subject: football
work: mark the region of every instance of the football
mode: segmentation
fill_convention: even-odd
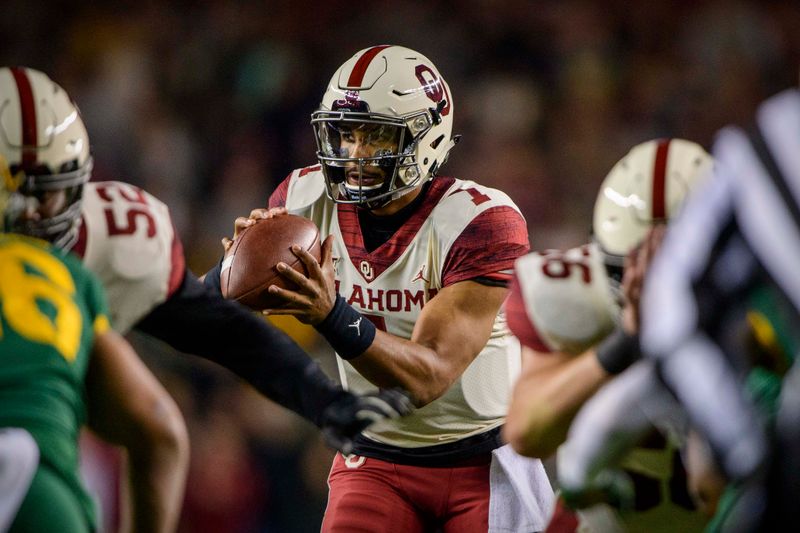
[[[268,292],[269,285],[274,285],[291,290],[296,290],[297,286],[279,274],[276,264],[282,261],[307,277],[308,273],[303,263],[291,250],[291,246],[295,244],[308,251],[319,261],[321,256],[320,237],[318,228],[311,220],[295,215],[280,215],[273,218],[262,220],[242,231],[232,245],[223,261],[220,277],[222,294],[226,298],[233,299],[254,310],[259,310],[280,307],[285,302]]]

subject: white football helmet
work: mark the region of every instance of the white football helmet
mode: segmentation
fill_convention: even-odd
[[[380,45],[359,51],[335,72],[323,97],[319,110],[313,113],[311,122],[315,131],[319,158],[326,181],[328,196],[336,202],[355,203],[372,208],[381,206],[403,195],[422,182],[431,178],[446,161],[449,152],[459,139],[452,136],[453,103],[448,85],[432,62],[420,53],[401,46]],[[354,157],[341,143],[342,138],[358,127],[368,129],[371,136],[390,141],[389,148],[380,149],[371,154]],[[387,178],[374,185],[365,180],[365,166],[383,169]],[[348,180],[347,173],[357,176]]]
[[[69,248],[76,239],[83,185],[89,180],[92,166],[87,132],[76,106],[62,88],[42,72],[24,67],[2,67],[0,71],[0,173],[21,181],[19,190],[32,201],[51,191],[65,190],[67,206],[55,216],[41,220],[20,222],[10,230],[49,240],[59,247]]]
[[[598,243],[611,277],[620,279],[625,256],[640,243],[654,224],[665,221],[675,215],[689,194],[711,171],[713,159],[699,144],[683,139],[674,138],[647,141],[632,148],[612,169],[603,181],[594,207],[593,226],[594,239]]]

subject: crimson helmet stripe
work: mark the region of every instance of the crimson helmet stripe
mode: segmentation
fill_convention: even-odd
[[[24,170],[32,169],[36,166],[37,158],[37,154],[36,147],[38,146],[36,113],[33,92],[26,70],[20,67],[12,67],[11,71],[17,86],[20,102],[22,130],[22,166]]]
[[[662,139],[658,141],[653,172],[652,197],[652,216],[653,220],[666,219],[666,175],[669,147],[671,139]]]
[[[360,87],[363,81],[364,76],[368,68],[375,56],[383,50],[391,46],[392,45],[379,45],[366,50],[357,61],[348,79],[347,87]]]

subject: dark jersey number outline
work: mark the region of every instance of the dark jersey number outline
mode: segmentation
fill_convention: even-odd
[[[104,212],[109,236],[130,235],[137,231],[137,221],[142,220],[147,224],[147,237],[152,239],[156,234],[156,225],[155,218],[149,210],[149,205],[143,191],[138,189],[130,190],[115,184],[98,185],[96,190],[99,197],[105,202],[112,203],[115,199],[108,193],[112,192],[130,204],[125,213],[126,226],[118,224],[114,211],[111,207],[105,208]]]
[[[589,250],[587,246],[581,246],[582,259],[578,259],[566,258],[564,253],[559,250],[548,250],[540,253],[544,260],[541,267],[542,273],[549,278],[556,279],[565,279],[571,276],[573,268],[579,268],[582,281],[586,284],[590,284],[592,280],[590,265],[585,260],[589,255]]]

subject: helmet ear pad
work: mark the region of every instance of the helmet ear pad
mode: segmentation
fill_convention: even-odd
[[[431,61],[418,52],[399,46],[380,45],[361,50],[342,65],[332,76],[319,108],[312,116],[318,147],[318,157],[326,177],[329,195],[334,201],[374,205],[389,202],[405,194],[433,176],[446,160],[448,152],[455,144],[452,138],[453,104],[447,84]],[[324,137],[321,123],[334,121],[344,123],[357,121],[395,126],[402,129],[403,135],[396,154],[370,162],[392,177],[387,186],[366,190],[354,195],[340,189],[354,189],[340,185],[347,182],[339,172],[333,170],[337,163],[342,164],[341,157]]]
[[[12,175],[24,175],[19,191],[35,199],[53,191],[66,191],[66,207],[56,214],[36,221],[18,222],[14,230],[49,240],[58,246],[69,247],[77,235],[83,185],[89,180],[92,167],[88,134],[77,107],[62,88],[42,72],[24,67],[0,68],[0,165]]]

